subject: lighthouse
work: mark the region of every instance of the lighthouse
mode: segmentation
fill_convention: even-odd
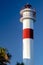
[[[23,25],[22,35],[23,45],[23,59],[24,65],[34,65],[33,59],[34,55],[33,52],[34,46],[33,48],[34,38],[34,23],[36,19],[36,12],[34,8],[31,8],[33,7],[29,4],[26,4],[22,10],[21,9],[20,14],[21,16],[20,21]]]

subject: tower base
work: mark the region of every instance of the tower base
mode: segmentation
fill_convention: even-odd
[[[23,59],[23,61],[24,65],[33,65],[33,63],[31,59]]]

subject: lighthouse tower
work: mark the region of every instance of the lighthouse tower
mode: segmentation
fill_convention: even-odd
[[[23,59],[24,65],[33,65],[33,44],[34,39],[34,35],[33,31],[34,33],[34,28],[33,23],[34,23],[36,19],[35,20],[36,15],[36,11],[34,10],[30,4],[27,4],[23,7],[25,8],[21,10],[20,13],[22,17],[20,18],[20,22],[24,23],[23,24]]]

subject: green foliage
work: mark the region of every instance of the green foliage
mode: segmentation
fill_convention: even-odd
[[[24,65],[23,61],[22,63],[17,62],[17,64],[15,65]]]
[[[7,50],[8,49],[0,47],[0,65],[5,65],[10,62],[11,56]]]
[[[18,61],[16,65],[20,65],[20,63]]]
[[[24,65],[24,63],[21,63],[21,65]]]

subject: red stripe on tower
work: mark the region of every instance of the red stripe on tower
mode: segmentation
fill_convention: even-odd
[[[32,38],[33,40],[33,30],[28,28],[26,29],[24,29],[23,32],[23,38]]]

